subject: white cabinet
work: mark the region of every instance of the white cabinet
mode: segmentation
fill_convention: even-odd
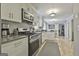
[[[42,32],[42,43],[46,40],[53,40],[57,37],[55,37],[55,32]]]
[[[10,4],[8,4],[4,3],[6,4],[2,3],[1,6],[1,19],[10,20],[11,16],[11,13],[10,10],[11,12],[10,8]]]
[[[11,42],[3,44],[2,44],[1,48],[1,52],[4,53],[8,53],[9,56],[28,56],[28,38],[24,38]]]
[[[25,3],[1,3],[1,19],[11,21],[18,22],[22,22],[21,15],[21,9],[22,7],[25,11],[26,9],[26,12],[33,14],[35,18],[36,16],[37,18],[37,14],[34,10],[33,7]],[[34,21],[37,23],[38,21]],[[36,20],[36,18],[34,19]],[[34,15],[34,14],[35,14],[36,15]]]
[[[21,4],[13,3],[1,3],[1,19],[12,21],[19,22],[21,22]]]
[[[11,4],[11,9],[12,17],[11,21],[20,22],[21,22],[21,4],[20,4],[15,3]]]

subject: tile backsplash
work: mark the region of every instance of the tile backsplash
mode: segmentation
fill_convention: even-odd
[[[32,26],[31,24],[23,23],[14,22],[3,20],[2,19],[2,23],[6,23],[9,24],[9,30],[11,34],[15,28],[27,28],[27,29]]]

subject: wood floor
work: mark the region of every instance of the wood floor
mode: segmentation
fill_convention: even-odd
[[[72,41],[67,40],[61,37],[57,38],[52,39],[54,40],[45,40],[48,41],[52,41],[57,43],[59,48],[60,54],[62,56],[73,56],[74,54],[73,46]],[[39,53],[45,44],[44,42],[42,46],[39,50]],[[37,55],[39,54],[38,52]]]
[[[47,40],[45,44],[42,48],[38,54],[38,56],[60,56],[61,55],[60,52],[59,48],[57,43],[49,40]]]
[[[56,41],[58,43],[61,54],[61,56],[74,56],[74,50],[73,46],[72,41],[64,39],[65,38],[57,38]]]

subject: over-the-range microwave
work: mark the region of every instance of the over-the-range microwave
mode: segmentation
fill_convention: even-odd
[[[34,21],[34,17],[31,13],[27,12],[22,8],[21,12],[22,10],[22,20],[25,21],[33,22]]]

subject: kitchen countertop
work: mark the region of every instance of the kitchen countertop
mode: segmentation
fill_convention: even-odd
[[[2,41],[2,45],[3,44],[14,41],[27,37],[28,37],[29,34],[25,35],[22,35],[10,36],[7,38],[6,37],[4,38],[1,39],[6,41]],[[34,32],[36,33],[31,36],[33,36],[41,34],[41,32]]]
[[[8,40],[1,43],[3,44],[14,41],[27,37],[29,36],[26,35],[16,35],[18,36],[14,36],[6,38],[2,38],[3,41],[5,39]]]
[[[6,40],[7,41],[2,41],[2,45],[3,44],[14,41],[27,37],[28,37],[29,33],[28,35],[22,35],[10,36],[7,38],[2,38],[2,40]],[[41,34],[41,32],[34,32],[36,33],[31,36],[33,36]]]

